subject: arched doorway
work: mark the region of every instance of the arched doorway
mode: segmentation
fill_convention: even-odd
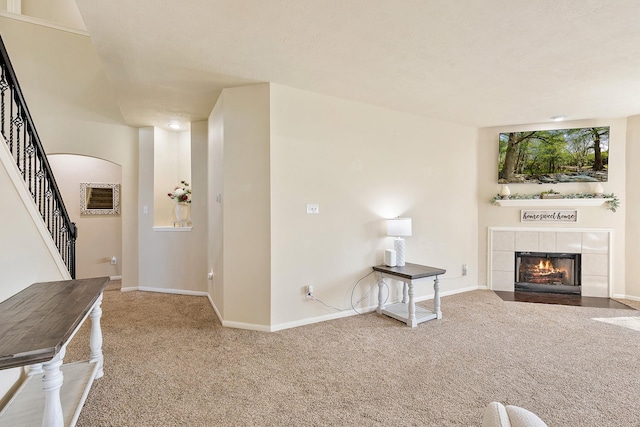
[[[115,163],[94,157],[70,154],[49,154],[48,160],[53,170],[54,175],[71,219],[78,226],[78,238],[76,244],[76,273],[77,278],[109,276],[113,278],[120,278],[122,274],[122,222],[121,215],[81,215],[80,183],[101,183],[120,184],[122,180],[122,166]],[[115,265],[111,262],[115,256]]]

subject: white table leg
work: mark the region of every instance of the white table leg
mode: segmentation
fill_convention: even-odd
[[[39,364],[34,364],[30,366],[28,372],[28,376],[32,376],[37,374],[41,374],[44,372],[43,369],[43,364],[41,363],[37,363]]]
[[[415,307],[414,294],[415,294],[413,281],[409,281],[408,286],[408,314],[407,325],[411,327],[416,327],[417,325],[415,313]],[[406,287],[406,282],[405,285]]]
[[[442,319],[442,315],[440,303],[440,294],[439,296],[440,287],[439,280],[437,276],[436,276],[434,280],[434,311],[437,317],[435,318],[440,319]]]
[[[384,307],[384,303],[383,288],[384,285],[383,278],[382,274],[379,274],[378,281],[379,292],[378,293],[378,306],[376,311],[378,314],[382,314],[382,311]]]
[[[402,303],[406,304],[408,301],[408,286],[406,282],[403,282],[403,292]]]
[[[60,392],[63,382],[63,375],[60,368],[63,363],[65,348],[64,348],[54,356],[52,360],[43,364],[44,375],[42,382],[42,388],[45,394],[45,404],[42,425],[44,427],[64,427],[64,420],[60,397]]]
[[[90,316],[92,322],[90,338],[90,347],[91,351],[90,358],[90,362],[96,362],[98,365],[95,378],[101,378],[103,375],[103,358],[102,347],[103,341],[101,329],[100,320],[102,314],[101,303],[103,297],[101,294],[95,304],[91,311]]]

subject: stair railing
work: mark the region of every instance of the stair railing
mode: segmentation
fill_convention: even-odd
[[[76,277],[75,258],[75,246],[77,235],[77,227],[70,219],[42,145],[37,133],[3,41],[0,36],[0,65],[1,69],[0,84],[0,130],[40,214],[72,278]]]

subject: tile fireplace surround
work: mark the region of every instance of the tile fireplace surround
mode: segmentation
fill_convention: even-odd
[[[488,287],[493,290],[514,292],[515,258],[515,252],[537,252],[578,253],[582,254],[581,278],[582,282],[582,296],[601,297],[607,298],[612,296],[611,275],[612,255],[610,249],[612,245],[612,229],[568,229],[558,228],[548,229],[515,227],[511,228],[497,227],[490,227],[488,231]]]

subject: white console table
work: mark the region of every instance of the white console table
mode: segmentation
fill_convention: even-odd
[[[94,379],[103,376],[102,334],[100,325],[102,292],[109,281],[108,277],[40,283],[32,285],[0,304],[0,369],[29,366],[28,376],[0,412],[0,425],[15,426],[40,426],[51,427],[74,426]],[[62,365],[66,347],[87,317],[91,317],[92,323],[90,339],[90,361]]]
[[[379,282],[379,291],[378,295],[379,299],[377,313],[386,315],[404,322],[411,327],[416,327],[418,324],[429,320],[442,318],[442,313],[440,308],[439,281],[437,276],[446,273],[446,270],[417,264],[406,263],[404,267],[390,267],[383,265],[373,267],[374,271],[378,272],[381,277],[386,277],[404,282],[403,289],[403,298],[402,302],[386,305],[383,303],[382,281]],[[434,277],[434,307],[433,311],[422,307],[416,306],[414,298],[414,287],[416,280]]]

